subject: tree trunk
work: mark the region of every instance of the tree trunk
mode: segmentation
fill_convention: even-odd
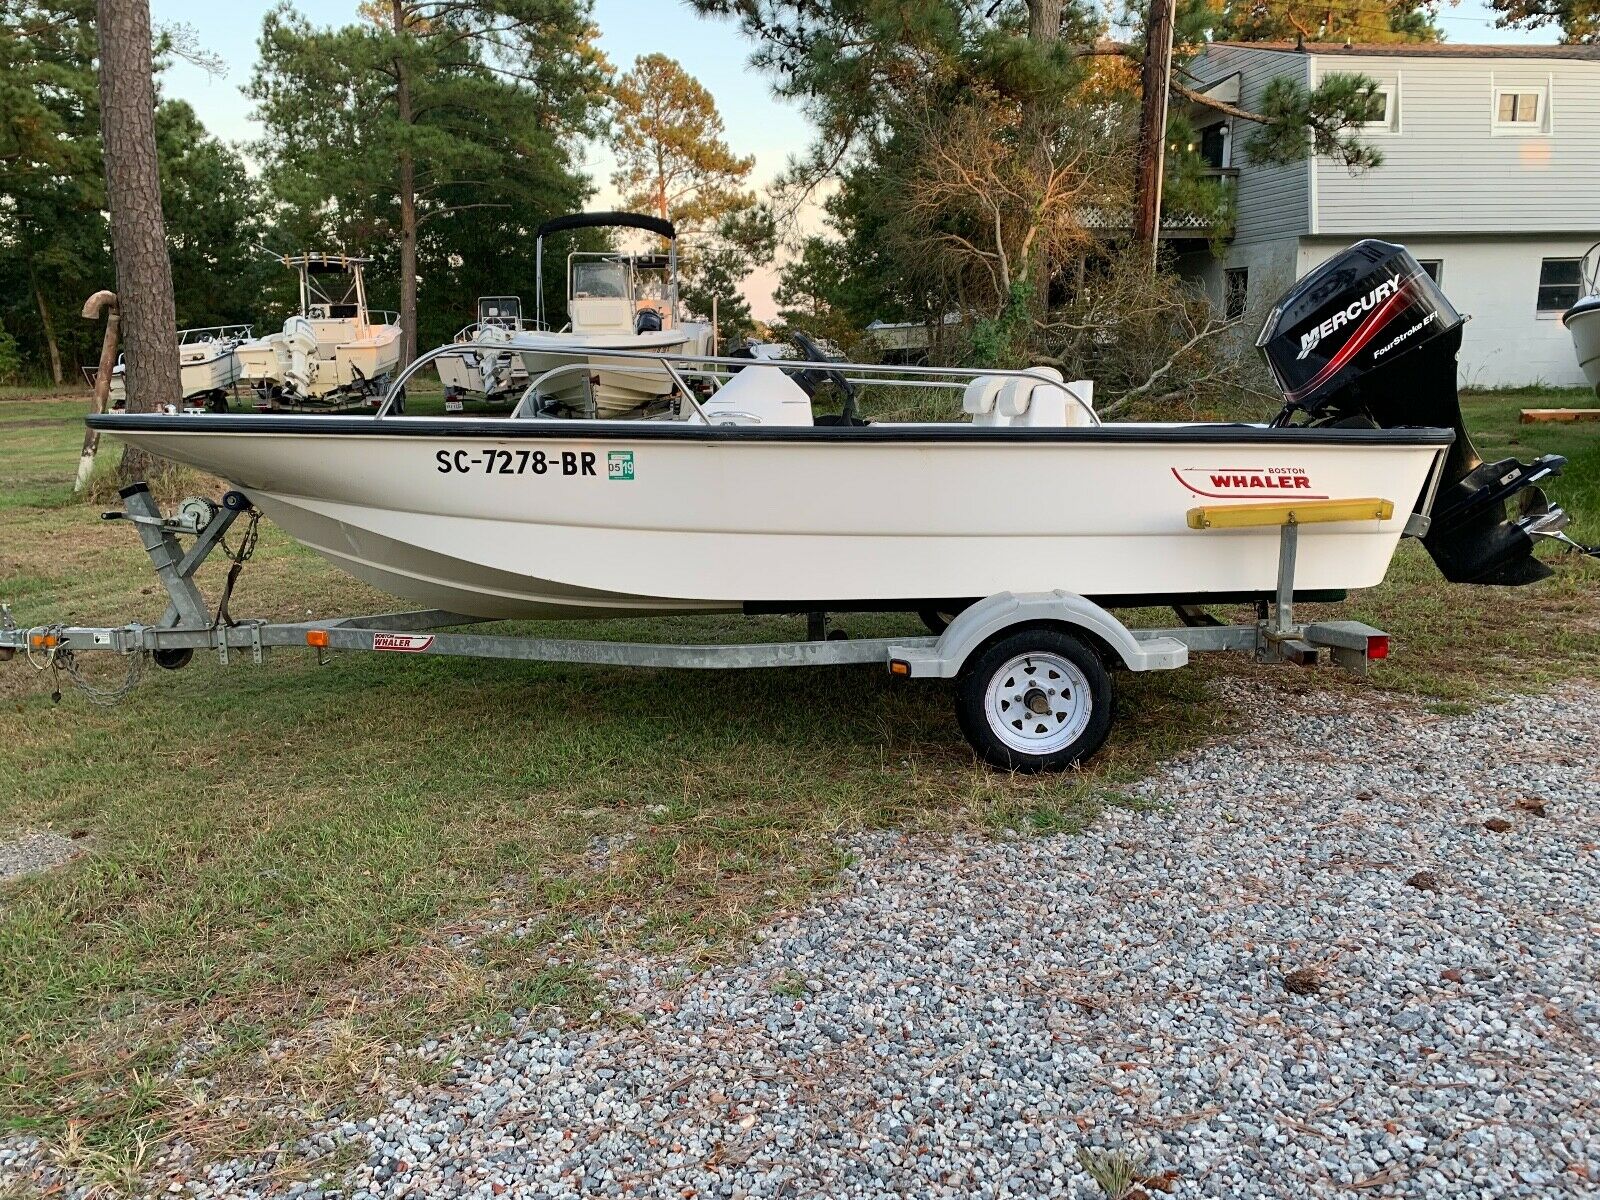
[[[55,334],[53,323],[45,297],[35,274],[30,265],[29,278],[41,319],[43,331],[46,341],[53,383],[58,387],[64,385],[64,379],[59,348]]]
[[[1141,250],[1153,271],[1157,261],[1169,94],[1170,70],[1174,31],[1173,0],[1152,0],[1146,24],[1146,51],[1141,73],[1141,112],[1136,167],[1132,237],[1135,246]]]
[[[166,244],[155,133],[152,46],[148,0],[98,0],[99,87],[107,196],[121,316],[128,412],[155,411],[162,403],[182,403],[171,267]],[[126,483],[151,475],[160,469],[151,457],[130,447],[124,450],[119,476]]]
[[[1041,184],[1050,169],[1050,141],[1057,98],[1032,94],[1023,103],[1023,136],[1033,158],[1033,168]],[[1029,307],[1036,317],[1042,318],[1048,309],[1050,284],[1054,266],[1044,246],[1037,244],[1019,266],[1019,272],[1031,281],[1034,290]],[[1028,0],[1029,20],[1029,40],[1040,48],[1048,48],[1059,42],[1064,0]]]
[[[1061,19],[1064,4],[1064,0],[1029,0],[1029,39],[1037,44],[1053,44],[1059,40]]]
[[[402,332],[399,369],[403,370],[415,358],[417,342],[417,221],[415,186],[415,165],[411,150],[405,148],[399,156],[400,258],[400,313]],[[411,91],[407,65],[398,55],[395,59],[397,113],[403,136],[408,136],[413,119]],[[399,37],[405,34],[405,15],[404,0],[392,0],[393,32]]]

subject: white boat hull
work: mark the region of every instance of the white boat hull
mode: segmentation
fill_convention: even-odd
[[[184,400],[204,400],[219,392],[226,392],[241,375],[237,349],[239,339],[209,339],[193,342],[179,342],[180,386]],[[119,360],[114,369],[110,386],[110,400],[115,407],[126,403],[125,366]],[[182,339],[185,331],[179,331]]]
[[[1564,320],[1573,341],[1579,365],[1591,387],[1600,395],[1600,297],[1592,297],[1567,313]]]
[[[506,334],[499,330],[492,330],[458,343],[458,348],[442,355],[434,360],[441,385],[448,392],[460,396],[470,394],[492,399],[518,393],[528,385],[528,374],[520,356],[505,348]]]
[[[567,371],[540,387],[540,394],[549,401],[604,418],[626,413],[653,399],[672,394],[675,385],[669,372],[661,367],[603,355],[604,349],[648,353],[695,352],[688,333],[680,329],[641,334],[519,333],[516,340],[531,383],[548,371],[583,363],[585,368]],[[588,396],[593,395],[593,409],[589,407]]]
[[[219,475],[241,489],[284,530],[362,580],[418,604],[484,617],[582,616],[736,610],[747,604],[881,605],[1057,589],[1108,600],[1270,592],[1277,582],[1278,529],[1193,530],[1186,519],[1195,506],[1274,499],[1381,497],[1395,502],[1391,520],[1308,525],[1302,529],[1295,579],[1303,591],[1367,588],[1379,583],[1448,438],[1438,431],[1320,431],[1291,438],[1205,427],[1121,426],[1028,437],[966,426],[799,431],[649,429],[636,422],[519,422],[515,432],[493,419],[405,418],[375,426],[330,418],[140,417],[92,419],[130,444]]]
[[[229,349],[206,358],[180,362],[181,385],[186,398],[211,392],[228,390],[238,377],[238,364],[235,352]]]
[[[292,317],[284,332],[242,343],[236,351],[239,378],[268,390],[277,389],[290,399],[328,400],[349,394],[366,400],[365,393],[390,374],[400,360],[400,326],[330,321],[315,322]]]

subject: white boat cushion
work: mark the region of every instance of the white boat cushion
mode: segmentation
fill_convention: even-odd
[[[991,421],[978,423],[992,423],[992,416],[995,411],[996,397],[1007,381],[1005,377],[979,376],[968,384],[963,395],[963,411],[974,418],[991,417]]]
[[[997,395],[996,409],[1003,416],[1009,418],[1019,418],[1028,413],[1033,392],[1037,386],[1034,380],[1018,377],[1012,377],[1007,379]]]

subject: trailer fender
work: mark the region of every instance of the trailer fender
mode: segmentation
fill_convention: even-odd
[[[954,678],[972,653],[995,637],[1017,627],[1032,624],[1055,624],[1085,631],[1114,654],[1127,669],[1135,671],[1176,668],[1187,664],[1188,648],[1171,637],[1139,638],[1105,609],[1079,595],[1059,590],[1039,593],[999,593],[977,602],[958,614],[934,644],[890,648],[891,661],[907,664],[904,673],[912,677]]]

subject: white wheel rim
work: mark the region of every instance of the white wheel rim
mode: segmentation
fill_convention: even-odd
[[[1023,654],[1010,659],[991,676],[985,695],[985,714],[992,733],[1009,748],[1029,755],[1048,755],[1059,751],[1077,740],[1088,726],[1093,707],[1087,676],[1074,662],[1054,652]]]

